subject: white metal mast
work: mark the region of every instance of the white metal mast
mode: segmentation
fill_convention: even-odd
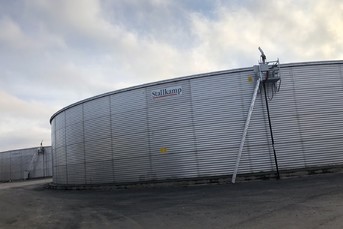
[[[265,87],[265,82],[270,81],[275,87],[276,82],[280,80],[279,75],[279,61],[266,62],[266,57],[262,49],[260,47],[258,48],[261,53],[261,58],[262,62],[260,61],[258,66],[254,66],[256,82],[247,117],[244,128],[240,145],[232,178],[232,183],[235,183],[238,171],[243,149],[248,131],[249,126],[256,99],[260,86],[261,82],[263,82]],[[276,159],[275,150],[274,151],[275,160]],[[269,116],[269,110],[268,112],[268,118]],[[266,87],[263,88],[266,90]],[[270,125],[270,120],[269,123]],[[274,143],[273,146],[274,148]]]

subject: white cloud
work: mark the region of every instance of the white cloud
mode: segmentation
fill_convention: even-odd
[[[342,18],[343,2],[339,0],[325,1],[295,1],[291,0],[279,1],[167,1],[154,0],[140,1],[77,0],[72,1],[23,0],[4,5],[0,10],[0,77],[1,105],[0,146],[4,149],[22,147],[30,147],[36,144],[38,139],[45,138],[49,132],[48,118],[56,111],[69,104],[94,95],[126,87],[173,77],[218,70],[250,66],[256,63],[259,55],[256,47],[261,46],[265,51],[269,59],[280,58],[281,62],[292,62],[316,60],[343,59],[343,22]]]
[[[32,101],[28,102],[15,97],[0,90],[0,105],[1,109],[0,118],[0,151],[23,147],[30,147],[31,144],[35,143],[39,144],[40,140],[44,139],[45,144],[50,144],[50,130],[48,120],[53,109],[52,109],[37,101]]]
[[[44,115],[48,115],[50,111],[48,110],[38,102],[36,101],[32,101],[28,102],[15,97],[14,96],[4,92],[0,91],[0,106],[2,109],[1,116],[5,115],[9,117],[17,118],[21,116],[25,113],[25,117],[30,118],[31,118]]]
[[[0,44],[3,48],[16,49],[24,49],[30,46],[31,45],[31,41],[30,40],[26,38],[18,24],[14,22],[14,21],[7,17],[5,17],[0,19]]]
[[[230,67],[250,66],[257,56],[256,48],[259,46],[263,47],[269,57],[273,58],[280,57],[282,61],[290,62],[299,61],[337,59],[342,58],[343,48],[342,38],[343,30],[343,22],[341,14],[342,10],[342,1],[336,1],[335,4],[329,4],[328,1],[316,1],[310,3],[306,1],[285,1],[271,2],[259,1],[252,4],[254,5],[241,5],[232,12],[229,6],[224,6],[218,9],[217,18],[211,19],[199,14],[192,14],[193,32],[198,38],[199,45],[195,49],[198,56],[207,56],[209,61],[216,63],[220,68],[226,66]],[[309,4],[311,7],[304,6]]]

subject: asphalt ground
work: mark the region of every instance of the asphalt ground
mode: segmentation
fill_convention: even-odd
[[[21,182],[4,183],[0,184],[0,228],[113,228],[126,228],[130,229],[145,228],[250,228],[343,228],[343,174],[324,174],[304,177],[278,180],[254,181],[222,185],[205,185],[199,186],[177,187],[133,188],[123,190],[56,190],[46,189],[47,183],[51,182],[50,179]]]

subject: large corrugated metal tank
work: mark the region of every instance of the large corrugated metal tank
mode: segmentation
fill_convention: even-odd
[[[34,154],[36,154],[39,156],[33,162],[32,167],[32,171],[30,171],[30,179],[33,178],[52,177],[52,157],[51,146],[47,146],[49,147],[44,147],[44,153],[37,154],[38,148],[30,148],[22,149],[0,152],[0,182],[4,182],[16,180],[20,180],[27,179],[27,172],[30,168]]]
[[[248,78],[254,74],[253,68],[244,68],[185,77],[153,83],[108,93],[78,102],[59,111],[52,116],[53,182],[59,184],[80,184],[117,183],[232,175],[234,168],[245,121],[251,101],[254,85]],[[277,154],[280,170],[343,164],[343,61],[318,62],[287,64],[281,65],[281,73],[282,83],[280,91],[269,104]],[[256,102],[238,174],[275,170],[265,103],[262,92]],[[165,90],[172,92],[170,96],[164,95]]]

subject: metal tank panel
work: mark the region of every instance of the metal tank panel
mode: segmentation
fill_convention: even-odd
[[[78,184],[119,183],[203,177],[225,175],[232,175],[245,122],[251,100],[254,84],[249,78],[254,75],[252,67],[236,70],[217,72],[163,81],[108,93],[78,102],[59,111],[51,118],[54,182],[60,184]],[[282,86],[280,91],[269,104],[274,134],[276,152],[280,170],[343,164],[342,148],[343,128],[343,61],[338,61],[326,62],[298,63],[281,65]],[[257,98],[240,164],[238,174],[276,170],[275,166],[263,92]],[[168,90],[174,95],[165,94]]]
[[[15,150],[0,152],[0,182],[5,182],[15,180],[21,180],[26,179],[25,173],[29,168],[34,154],[37,153],[37,147],[35,148],[31,148]],[[33,170],[30,173],[30,178],[52,177],[52,154],[50,146],[46,146],[45,148],[44,154],[40,154],[34,162]]]

